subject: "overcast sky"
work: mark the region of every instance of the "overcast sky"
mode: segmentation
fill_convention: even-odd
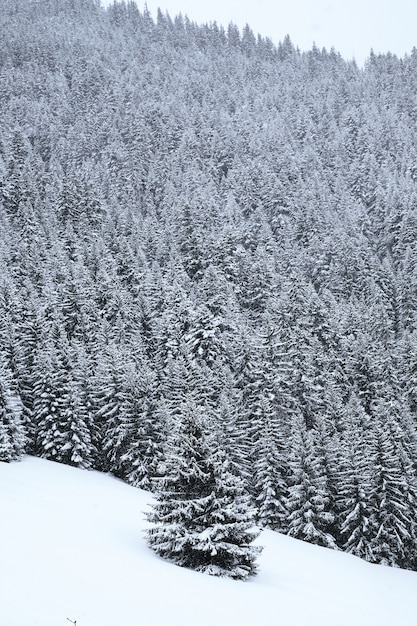
[[[276,43],[282,40],[287,33],[295,45],[302,50],[309,50],[314,41],[319,48],[325,46],[329,51],[332,46],[346,58],[355,57],[359,64],[363,63],[372,47],[375,53],[390,51],[400,56],[411,52],[413,46],[417,46],[417,0],[147,0],[147,6],[154,17],[158,6],[173,17],[180,12],[198,23],[215,21],[225,26],[231,21],[241,27],[248,23],[254,32],[270,37]],[[141,11],[145,5],[145,0],[136,0]],[[102,0],[102,4],[108,4],[111,0]]]

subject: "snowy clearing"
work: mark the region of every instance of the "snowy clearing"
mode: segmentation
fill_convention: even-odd
[[[229,625],[300,626],[415,626],[417,606],[417,573],[368,564],[348,555],[314,546],[268,531],[262,532],[257,542],[265,547],[259,560],[260,574],[246,582],[215,578],[183,569],[157,558],[145,543],[143,531],[146,526],[143,515],[152,497],[149,493],[135,489],[107,475],[85,471],[27,456],[21,463],[0,464],[0,497],[3,513],[0,520],[1,589],[0,626],[68,626],[69,619],[81,626],[215,626]]]

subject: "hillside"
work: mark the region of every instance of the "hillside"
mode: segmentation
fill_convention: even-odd
[[[335,52],[316,49],[301,54],[288,37],[277,46],[245,29],[194,24],[188,19],[140,11],[135,3],[115,3],[106,10],[93,0],[2,0],[0,66],[0,460],[14,461],[28,454],[81,468],[108,472],[136,487],[159,491],[158,477],[175,483],[178,457],[185,461],[196,422],[201,436],[192,439],[208,469],[195,499],[214,497],[208,515],[222,515],[221,490],[229,481],[253,509],[259,526],[371,561],[417,571],[417,51],[403,58],[372,54],[362,70]]]
[[[143,540],[143,514],[152,498],[151,494],[128,486],[109,476],[95,472],[87,472],[40,459],[25,457],[22,463],[0,464],[0,497],[2,512],[0,523],[1,591],[0,622],[6,626],[68,626],[67,618],[77,621],[77,626],[163,626],[206,626],[214,624],[221,626],[275,626],[280,623],[290,626],[386,626],[415,626],[417,574],[368,564],[354,557],[308,544],[265,530],[258,541],[264,545],[258,576],[246,582],[215,578],[178,567],[157,558]]]

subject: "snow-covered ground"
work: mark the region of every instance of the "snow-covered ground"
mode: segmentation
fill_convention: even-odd
[[[146,525],[143,514],[151,500],[151,494],[133,488],[107,475],[80,470],[27,456],[21,463],[0,464],[0,626],[69,626],[71,620],[79,626],[378,626],[415,626],[417,622],[417,573],[367,564],[354,557],[303,543],[269,531],[262,532],[257,542],[265,547],[259,560],[260,574],[246,582],[215,578],[183,569],[159,559],[146,545],[143,532]]]

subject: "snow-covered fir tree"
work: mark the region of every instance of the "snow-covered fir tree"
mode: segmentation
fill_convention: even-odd
[[[293,422],[291,448],[291,458],[290,462],[291,472],[288,501],[288,534],[296,538],[308,541],[312,543],[332,548],[336,547],[335,539],[330,532],[331,527],[334,521],[334,515],[330,509],[329,502],[329,495],[326,489],[326,480],[323,467],[323,461],[317,453],[315,442],[314,431],[306,428],[304,416],[296,415]]]
[[[163,476],[158,480],[159,484],[156,500],[147,518],[152,524],[148,532],[148,544],[159,555],[180,566],[187,567],[213,575],[244,579],[256,572],[256,558],[260,551],[260,547],[251,545],[258,533],[255,527],[255,513],[242,481],[230,471],[230,464],[214,438],[209,436],[207,419],[199,407],[190,402],[179,407],[169,442],[169,454],[165,464]]]
[[[24,453],[27,440],[25,429],[21,417],[23,406],[20,398],[13,386],[12,376],[3,362],[2,356],[0,353],[0,461],[8,462],[20,460]]]

